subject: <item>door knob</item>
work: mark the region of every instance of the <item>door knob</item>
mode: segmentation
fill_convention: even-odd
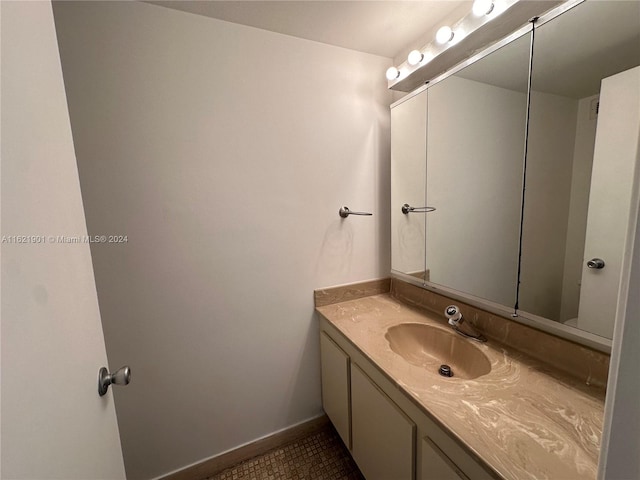
[[[107,393],[109,385],[113,384],[118,385],[126,385],[130,383],[131,377],[131,370],[129,366],[123,366],[115,372],[111,374],[108,372],[107,368],[103,367],[99,370],[98,379],[98,392],[101,397]]]
[[[604,268],[605,264],[604,260],[597,258],[593,258],[587,262],[587,267],[591,269],[600,269]]]

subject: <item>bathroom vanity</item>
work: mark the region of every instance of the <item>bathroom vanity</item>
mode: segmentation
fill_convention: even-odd
[[[604,402],[613,327],[625,313],[631,250],[640,198],[637,149],[640,120],[640,3],[570,0],[446,71],[428,79],[391,106],[391,287],[385,290],[359,286],[316,292],[316,308],[320,315],[323,406],[367,480],[434,479],[596,479],[603,432]],[[449,304],[457,304],[466,320],[489,340],[484,344],[456,335],[442,315]]]
[[[599,446],[602,429],[604,397],[603,379],[592,377],[589,382],[533,358],[496,340],[494,335],[499,329],[487,332],[490,340],[483,344],[457,335],[446,323],[444,316],[433,311],[442,299],[430,298],[431,310],[405,301],[401,288],[420,289],[394,279],[391,292],[319,306],[323,407],[367,480],[434,479],[596,479]],[[453,376],[449,378],[438,373],[439,362],[450,364]],[[429,345],[430,335],[438,336],[437,341]],[[462,305],[463,315],[473,309]]]

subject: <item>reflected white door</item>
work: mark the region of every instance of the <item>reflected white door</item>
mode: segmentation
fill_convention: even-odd
[[[628,226],[633,202],[637,202],[637,194],[634,190],[634,181],[638,164],[638,144],[640,140],[640,66],[602,80],[589,204],[578,322],[578,327],[608,338],[612,337],[621,272],[628,260]],[[604,269],[588,268],[587,261],[598,258],[604,260]]]
[[[2,151],[2,256],[2,350],[1,405],[2,413],[1,478],[24,479],[124,479],[125,474],[112,393],[99,398],[97,390],[97,370],[107,363],[89,247],[86,243],[62,243],[58,236],[79,237],[87,233],[51,6],[50,2],[0,2],[1,37]]]

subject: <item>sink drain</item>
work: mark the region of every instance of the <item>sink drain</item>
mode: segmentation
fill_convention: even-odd
[[[453,373],[449,365],[444,364],[440,366],[438,371],[440,375],[447,377],[452,377],[453,375]]]

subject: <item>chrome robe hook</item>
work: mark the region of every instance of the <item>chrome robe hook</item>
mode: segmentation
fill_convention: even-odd
[[[339,216],[343,218],[346,218],[350,215],[355,215],[370,216],[374,215],[372,213],[364,212],[360,212],[350,211],[349,207],[344,206],[340,208],[339,212]]]

